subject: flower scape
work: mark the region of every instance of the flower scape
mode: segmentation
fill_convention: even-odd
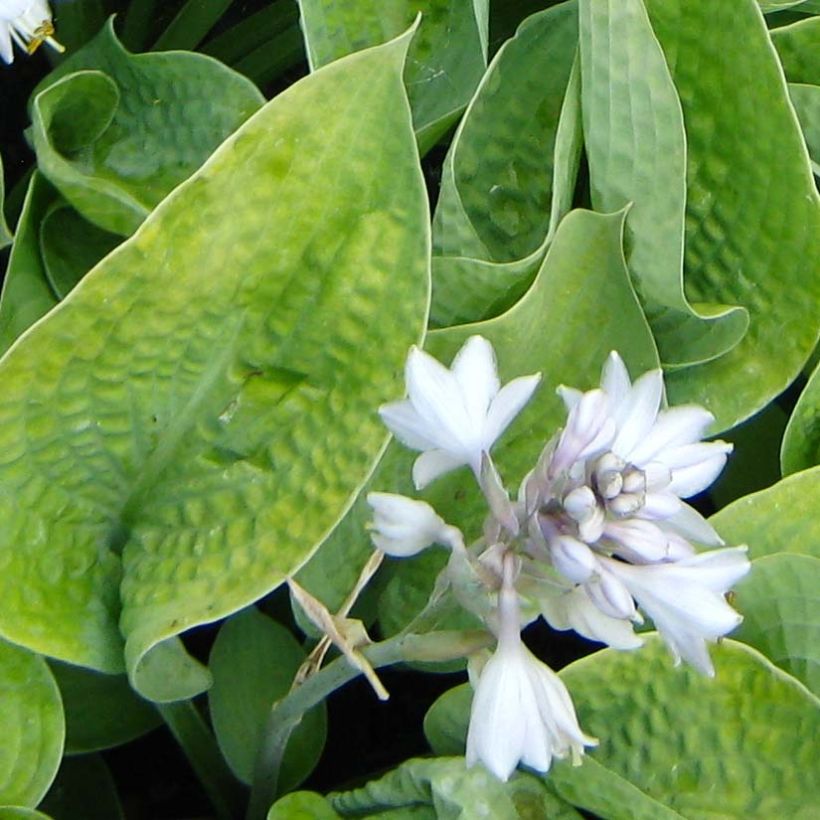
[[[460,531],[442,520],[427,502],[375,491],[367,496],[374,513],[371,536],[376,548],[397,558],[413,555],[437,542],[451,549],[445,576],[460,604],[481,618],[497,638],[497,648],[477,675],[465,751],[468,765],[480,762],[501,780],[507,780],[519,763],[545,773],[555,758],[580,762],[585,749],[598,743],[580,728],[570,696],[561,679],[529,651],[521,639],[521,630],[541,615],[554,629],[568,630],[618,649],[633,650],[644,642],[633,628],[649,616],[678,664],[683,660],[710,677],[715,673],[706,645],[731,632],[742,621],[724,595],[750,568],[745,546],[726,547],[711,525],[685,500],[710,486],[724,466],[732,446],[722,441],[701,441],[714,417],[698,405],[665,408],[662,371],[653,369],[632,381],[622,358],[614,351],[605,363],[599,387],[585,392],[564,385],[557,389],[568,411],[565,425],[547,443],[511,500],[489,451],[531,397],[541,381],[538,373],[500,385],[493,348],[485,338],[473,335],[463,346],[448,369],[426,352],[412,348],[406,364],[407,399],[381,407],[381,419],[402,443],[420,453],[413,466],[413,479],[418,490],[448,471],[467,466],[472,470],[489,508],[481,536],[467,547]]]

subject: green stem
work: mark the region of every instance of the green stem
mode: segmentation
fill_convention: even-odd
[[[360,674],[344,657],[339,657],[275,704],[269,715],[263,736],[264,740],[257,757],[254,781],[246,820],[264,820],[277,795],[278,777],[284,751],[291,733],[299,724],[305,712],[323,700],[334,691]],[[484,630],[466,631],[444,631],[421,635],[405,631],[393,638],[367,647],[361,651],[375,669],[408,660],[441,661],[462,657],[489,645],[494,638]],[[440,617],[444,607],[437,600],[429,610],[425,610],[414,623]]]
[[[214,737],[192,701],[179,701],[165,704],[157,704],[158,711],[184,752],[216,811],[217,817],[221,820],[231,820],[241,816],[242,794],[238,783],[232,774],[220,752]]]

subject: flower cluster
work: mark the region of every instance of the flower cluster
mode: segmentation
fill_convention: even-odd
[[[517,378],[501,388],[492,347],[485,338],[470,337],[448,369],[426,353],[412,348],[406,367],[408,399],[381,407],[381,418],[401,442],[420,452],[412,472],[417,488],[462,465],[471,467],[490,509],[480,538],[470,545],[425,502],[376,492],[367,497],[375,513],[371,536],[378,549],[397,557],[412,555],[436,542],[451,548],[447,577],[459,602],[483,619],[498,639],[496,651],[480,673],[473,701],[467,744],[467,764],[480,761],[501,779],[507,779],[519,762],[544,773],[553,759],[569,756],[578,763],[585,747],[597,742],[581,732],[569,694],[558,676],[528,651],[519,637],[523,626],[540,615],[557,630],[572,629],[586,637],[620,649],[634,649],[643,642],[633,628],[648,614],[678,663],[685,660],[709,676],[715,674],[706,645],[736,628],[741,618],[726,601],[725,592],[750,569],[745,547],[726,548],[712,526],[683,500],[711,485],[725,464],[732,445],[700,440],[714,418],[698,405],[664,408],[662,371],[649,371],[632,383],[623,361],[614,351],[605,364],[599,388],[585,392],[562,386],[557,389],[567,409],[567,422],[546,445],[531,472],[523,479],[516,499],[511,501],[489,453],[495,442],[533,395],[541,376]]]
[[[0,56],[6,64],[11,64],[14,59],[12,40],[27,54],[32,54],[42,43],[46,43],[56,50],[62,52],[64,48],[52,37],[54,29],[50,7],[46,0],[0,0]]]

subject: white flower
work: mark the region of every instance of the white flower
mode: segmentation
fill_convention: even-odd
[[[610,416],[610,403],[609,398],[604,391],[596,389],[585,393],[562,386],[557,389],[569,411],[567,422],[552,456],[549,471],[551,477],[572,467],[574,463],[597,455],[605,451],[611,443],[616,431],[614,420]]]
[[[614,648],[624,650],[637,648],[643,644],[642,639],[635,634],[629,618],[616,618],[602,612],[589,596],[584,586],[575,586],[563,592],[542,595],[539,599],[542,614],[547,622],[555,629],[563,631],[571,629],[588,639],[604,643]]]
[[[457,528],[447,525],[427,503],[396,494],[372,492],[367,495],[367,500],[374,512],[374,520],[372,524],[371,539],[377,548],[394,557],[407,557],[415,554],[435,543],[453,547],[463,546],[461,533]]]
[[[711,484],[723,468],[732,445],[722,441],[700,442],[701,438],[714,419],[711,413],[698,405],[685,405],[661,410],[663,391],[663,371],[655,370],[645,373],[632,384],[623,360],[613,351],[603,369],[601,387],[609,399],[611,415],[617,431],[609,450],[627,464],[638,468],[644,475],[645,487],[641,487],[638,476],[633,475],[631,493],[645,493],[644,507],[648,516],[655,512],[664,518],[681,507],[677,499],[694,496]]]
[[[466,761],[469,767],[480,761],[497,777],[506,781],[519,762],[542,772],[548,771],[553,758],[563,758],[570,754],[575,762],[579,762],[585,746],[595,745],[598,741],[585,735],[580,729],[568,691],[558,676],[531,654],[521,641],[520,632],[521,624],[518,599],[512,580],[513,556],[507,555],[504,564],[504,579],[498,602],[498,645],[494,654],[483,668],[474,695],[467,738]]]
[[[623,562],[605,558],[600,559],[612,574],[620,580],[642,608],[653,620],[656,627],[670,648],[677,664],[683,659],[710,676],[715,675],[705,641],[714,641],[732,631],[743,618],[729,606],[724,596],[730,587],[747,573],[750,567],[745,547],[734,547],[701,553],[675,562],[632,566]]]
[[[442,474],[467,464],[479,478],[483,453],[488,453],[495,442],[530,398],[540,379],[540,374],[517,378],[500,388],[492,345],[482,336],[473,336],[462,346],[449,370],[428,354],[414,347],[410,351],[406,366],[407,399],[382,406],[379,412],[384,422],[399,440],[412,449],[422,452],[413,465],[413,476],[416,487],[420,489]]]
[[[51,36],[54,32],[50,7],[46,0],[0,0],[0,56],[7,64],[11,64],[14,58],[12,40],[24,51],[31,54],[44,42],[61,53],[65,49]]]

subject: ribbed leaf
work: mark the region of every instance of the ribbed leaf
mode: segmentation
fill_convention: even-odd
[[[131,234],[162,198],[200,166],[215,148],[260,106],[264,98],[250,81],[209,57],[185,52],[132,55],[119,44],[111,21],[92,42],[69,58],[38,87],[33,103],[34,144],[40,169],[81,214],[103,229],[124,235]]]
[[[719,357],[736,345],[748,330],[748,311],[718,304],[692,305],[684,292],[683,271],[684,222],[686,203],[686,138],[680,102],[662,50],[654,34],[642,0],[582,0],[579,4],[583,114],[585,145],[589,166],[592,203],[600,211],[615,211],[632,203],[627,221],[628,262],[659,347],[662,362],[668,366],[686,366]]]
[[[820,695],[820,560],[809,556],[782,553],[760,558],[753,562],[750,574],[738,584],[734,606],[744,615],[744,621],[734,635],[736,639],[754,646],[776,665],[802,682],[816,695]]]
[[[814,346],[818,330],[817,302],[820,298],[820,205],[796,117],[762,17],[754,0],[715,4],[709,0],[644,0],[653,29],[661,45],[681,101],[687,138],[687,198],[685,252],[686,294],[694,302],[743,305],[750,311],[750,327],[740,344],[715,361],[668,373],[667,386],[671,403],[700,402],[715,413],[719,429],[729,427],[763,407],[795,377]]]
[[[423,333],[429,283],[429,216],[401,75],[407,37],[338,62],[301,82],[269,105],[218,150],[207,165],[155,210],[134,237],[118,248],[43,322],[24,336],[0,363],[0,453],[0,551],[6,564],[0,580],[0,632],[17,642],[76,664],[113,672],[123,669],[121,633],[126,637],[127,668],[136,689],[156,700],[176,700],[207,687],[205,671],[189,660],[174,637],[190,626],[219,619],[264,595],[300,566],[348,506],[375,463],[387,436],[373,410],[385,397],[400,393],[399,375],[408,346]]]
[[[444,163],[442,182],[434,220],[434,284],[432,318],[436,325],[444,326],[493,317],[510,307],[526,291],[544,256],[546,239],[570,207],[578,168],[581,135],[579,104],[579,77],[572,69],[577,47],[577,3],[568,2],[528,18],[496,55],[463,118]]]
[[[415,127],[423,152],[438,140],[469,100],[485,70],[487,51],[486,12],[487,0],[369,0],[351,0],[341,3],[330,0],[298,0],[310,68],[315,69],[356,50],[375,45],[399,34],[421,13],[420,25],[409,53],[405,76]]]
[[[788,477],[771,487],[738,500],[711,517],[710,521],[728,544],[749,544],[750,557],[754,559],[781,552],[808,555],[820,559],[820,522],[817,515],[817,500],[820,496],[820,466]]]

